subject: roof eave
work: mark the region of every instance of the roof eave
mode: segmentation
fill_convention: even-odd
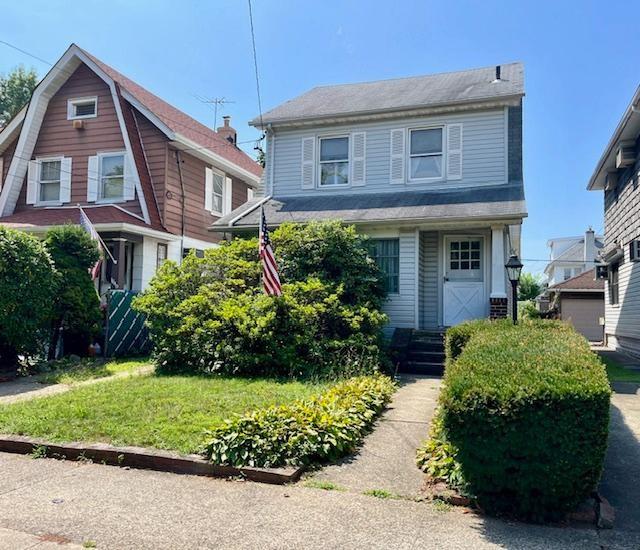
[[[456,110],[465,110],[495,108],[507,106],[516,106],[525,94],[521,93],[500,96],[491,96],[484,98],[477,98],[470,100],[450,101],[425,105],[410,106],[399,108],[380,109],[347,113],[336,113],[318,116],[270,119],[264,116],[252,119],[248,124],[259,129],[272,126],[305,126],[317,124],[325,124],[355,121],[363,119],[374,119],[392,118],[400,116],[409,116],[433,114],[445,111]]]

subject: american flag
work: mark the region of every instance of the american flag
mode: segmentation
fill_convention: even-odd
[[[259,255],[262,266],[262,277],[264,290],[267,295],[278,296],[282,296],[282,289],[277,266],[270,241],[269,234],[263,209],[261,212],[261,221],[259,239]]]
[[[82,208],[80,206],[80,224],[90,236],[92,240],[97,240],[99,249],[101,245],[101,240],[95,228],[90,220]],[[88,269],[93,281],[100,276],[102,260],[99,258],[95,265]]]

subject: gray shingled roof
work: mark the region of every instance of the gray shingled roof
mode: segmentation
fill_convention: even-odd
[[[524,72],[522,63],[501,64],[501,81],[495,81],[496,70],[495,66],[470,70],[371,82],[317,87],[264,113],[261,120],[266,124],[307,119],[312,119],[343,115],[353,115],[384,111],[401,111],[410,109],[462,103],[505,97],[524,95]],[[260,118],[256,117],[249,124],[256,126],[260,126]]]
[[[527,215],[522,184],[498,185],[465,189],[393,193],[363,193],[356,195],[324,195],[269,198],[263,205],[269,226],[286,222],[307,222],[313,220],[339,219],[349,223],[398,222],[411,221],[464,220],[476,218],[519,218]],[[262,199],[256,198],[216,221],[210,228],[215,231],[240,231],[259,227],[260,208],[256,206]]]

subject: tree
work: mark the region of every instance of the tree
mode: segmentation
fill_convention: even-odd
[[[55,268],[48,252],[41,241],[29,234],[0,226],[0,372],[15,372],[18,366],[20,356],[27,357],[36,354],[42,349],[51,317],[51,306],[55,289]]]
[[[518,294],[518,300],[533,300],[543,291],[543,284],[541,276],[530,273],[523,272],[519,281]]]
[[[51,229],[47,234],[45,242],[58,273],[57,287],[53,304],[53,313],[51,325],[51,337],[49,349],[49,360],[54,358],[61,332],[64,336],[65,351],[69,353],[85,354],[91,341],[100,331],[101,314],[99,306],[99,298],[88,271],[99,258],[99,251],[96,244],[82,228],[72,225],[66,225]]]
[[[22,66],[18,66],[9,73],[9,75],[0,77],[0,126],[5,126],[10,119],[17,114],[20,110],[29,100],[37,84],[38,80],[37,74],[33,68],[27,70]]]

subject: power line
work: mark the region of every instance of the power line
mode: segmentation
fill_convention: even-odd
[[[33,58],[41,62],[52,66],[54,64],[44,59],[21,48],[3,40],[0,40],[0,43],[5,45],[28,56]]]
[[[260,121],[261,129],[265,130],[264,129],[262,115],[262,106],[260,90],[259,77],[257,58],[254,27],[252,12],[252,7],[251,0],[248,0],[249,15],[252,43],[253,57],[255,73],[256,87]]]

